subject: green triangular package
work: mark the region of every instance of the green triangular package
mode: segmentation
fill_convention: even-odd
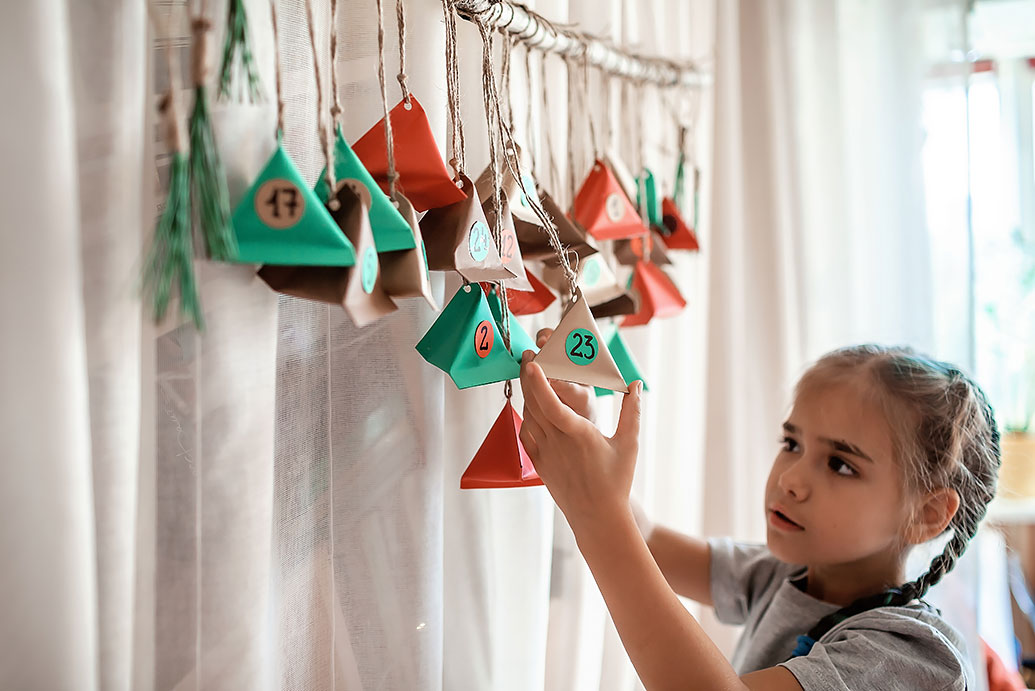
[[[515,318],[508,312],[511,354],[519,364],[523,353],[528,349],[538,354],[539,350],[533,340]],[[502,331],[502,307],[494,285],[489,290],[487,297],[488,304],[497,324],[498,330]]]
[[[426,361],[447,373],[459,390],[516,378],[520,375],[520,364],[504,347],[497,323],[489,307],[483,291],[475,285],[467,284],[459,289],[415,348]]]
[[[638,209],[646,203],[646,219],[651,227],[655,226],[663,227],[663,218],[661,210],[661,198],[657,191],[655,176],[650,170],[645,168],[641,174],[636,180],[637,188],[636,200]]]
[[[635,380],[643,381],[644,385],[643,391],[650,391],[632,355],[616,328],[606,345],[627,385],[631,385]],[[596,397],[613,395],[613,391],[594,386]]]
[[[378,253],[413,249],[415,245],[413,233],[406,221],[391,201],[378,185],[348,144],[338,125],[334,149],[334,165],[335,179],[358,179],[366,186],[371,195],[370,220]],[[326,203],[327,197],[325,178],[325,171],[321,171],[315,191],[320,200]]]
[[[354,248],[314,192],[309,188],[279,141],[277,148],[263,169],[234,210],[232,221],[238,247],[235,260],[242,263],[308,266],[353,266],[356,260]]]

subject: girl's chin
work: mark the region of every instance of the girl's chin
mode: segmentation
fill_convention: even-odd
[[[795,549],[791,546],[786,544],[786,540],[782,539],[782,534],[770,528],[767,532],[767,547],[772,555],[782,562],[793,564],[803,564],[807,561],[801,549]]]

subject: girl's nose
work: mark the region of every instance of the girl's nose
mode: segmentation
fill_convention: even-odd
[[[809,489],[805,459],[802,458],[797,460],[783,471],[780,475],[778,481],[778,486],[787,494],[797,501],[802,501],[808,497]]]

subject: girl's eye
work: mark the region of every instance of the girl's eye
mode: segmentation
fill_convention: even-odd
[[[780,439],[783,446],[783,451],[793,452],[798,449],[798,444],[794,438],[788,437],[784,437]]]
[[[828,462],[828,466],[831,470],[840,475],[852,477],[858,475],[854,468],[839,457],[834,456],[829,458]]]

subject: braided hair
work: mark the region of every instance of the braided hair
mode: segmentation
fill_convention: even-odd
[[[922,493],[942,488],[952,488],[959,494],[960,506],[945,530],[952,533],[942,552],[933,559],[926,571],[914,580],[880,594],[863,598],[826,617],[805,636],[801,637],[795,654],[806,654],[811,644],[839,622],[862,611],[884,605],[903,606],[916,599],[920,599],[953,568],[977,530],[994,495],[1000,462],[999,435],[992,409],[983,391],[956,367],[919,355],[909,348],[862,345],[836,350],[822,357],[804,375],[798,385],[798,391],[817,382],[828,382],[833,379],[868,375],[886,418],[892,427],[895,451],[910,489]]]

